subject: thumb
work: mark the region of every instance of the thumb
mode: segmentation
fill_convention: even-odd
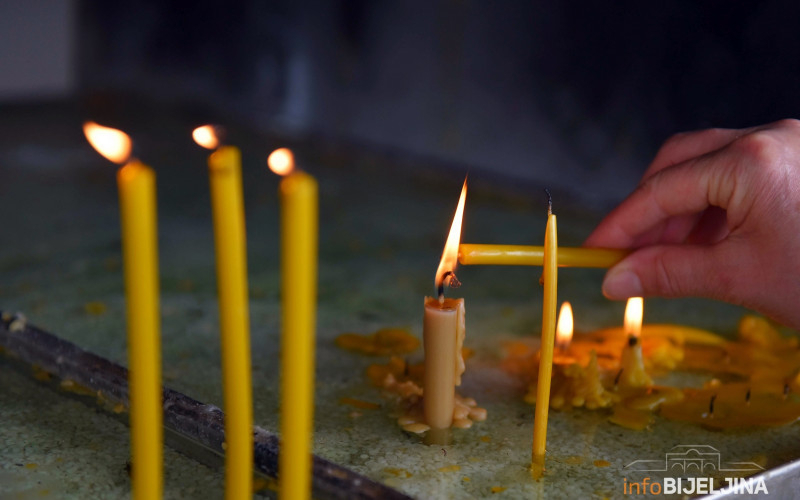
[[[724,250],[722,245],[707,246],[691,245],[659,245],[640,249],[631,254],[608,271],[602,285],[603,294],[608,298],[618,300],[636,296],[657,296],[666,297],[699,296],[720,299],[730,298],[732,294],[731,285],[736,274],[730,260],[720,255]]]

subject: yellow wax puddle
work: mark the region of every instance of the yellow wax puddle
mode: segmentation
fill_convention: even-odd
[[[453,464],[455,465],[446,466],[438,469],[439,472],[455,472],[460,470],[462,468],[458,465]]]
[[[676,325],[644,325],[638,344],[630,344],[623,328],[612,328],[576,335],[554,364],[550,396],[553,409],[583,408],[610,412],[609,422],[631,429],[644,430],[654,424],[656,414],[667,419],[687,422],[718,430],[787,425],[800,419],[800,343],[795,337],[785,338],[765,318],[746,316],[739,322],[739,339],[729,340],[705,330]],[[524,401],[534,404],[536,383],[528,374],[537,373],[538,351],[522,341],[505,344],[506,356],[501,367],[530,384]],[[703,388],[652,385],[651,376],[661,376],[676,370],[708,376]]]
[[[94,390],[76,383],[77,382],[67,379],[63,379],[60,384],[61,389],[75,394],[87,396],[93,396],[96,394]]]
[[[490,491],[491,491],[492,494],[500,493],[506,490],[507,489],[506,487],[498,486],[493,486]]]
[[[32,365],[33,377],[37,380],[45,382],[52,380],[52,374],[46,371],[40,367],[36,365]]]
[[[369,402],[353,398],[344,397],[339,400],[340,404],[349,405],[361,409],[378,409],[382,406],[380,404],[374,403]]]
[[[594,460],[593,463],[594,466],[600,468],[607,467],[611,465],[611,463],[605,460]]]
[[[467,476],[463,476],[465,477],[462,477],[462,481],[467,482],[471,481],[471,478]]]
[[[384,468],[383,472],[390,475],[401,478],[408,478],[412,477],[412,473],[404,469],[400,468]]]
[[[267,478],[260,476],[254,476],[253,479],[252,488],[254,493],[269,491],[278,491],[278,484],[277,480],[271,478]]]
[[[335,341],[337,346],[343,349],[367,355],[381,356],[394,355],[400,355],[412,352],[419,346],[419,339],[412,335],[407,330],[396,328],[384,328],[373,333],[364,335],[355,333],[345,333],[338,336]]]
[[[84,304],[84,310],[88,315],[97,316],[103,315],[107,311],[107,307],[105,303],[100,301],[92,301]]]
[[[38,464],[34,463],[28,463],[24,466],[28,469],[36,469],[38,466]]]
[[[487,443],[491,442],[491,437],[487,435],[483,435],[485,436],[480,436],[480,438],[479,438],[482,442],[486,442]]]

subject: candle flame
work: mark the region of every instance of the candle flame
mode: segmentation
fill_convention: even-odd
[[[194,129],[192,133],[193,138],[197,144],[207,149],[213,150],[219,146],[220,142],[214,126],[210,125],[204,125]]]
[[[440,286],[450,284],[444,281],[446,273],[455,271],[457,265],[458,251],[460,240],[464,209],[467,191],[467,180],[465,179],[449,234],[447,238],[443,252],[435,277],[435,286],[438,290]]]
[[[573,336],[573,331],[574,327],[573,316],[571,305],[567,300],[562,305],[559,314],[556,331],[556,344],[561,351],[566,350],[569,346]]]
[[[124,163],[130,158],[132,147],[132,143],[128,135],[121,131],[116,129],[102,126],[94,122],[89,121],[84,123],[83,128],[84,133],[87,139],[94,149],[108,160],[118,164]]]
[[[293,171],[295,166],[293,152],[287,148],[280,148],[273,151],[269,156],[267,161],[270,169],[276,174],[284,176],[289,174]]]
[[[627,335],[638,338],[641,334],[641,330],[643,314],[643,297],[632,297],[628,299],[625,312],[624,325],[624,329]]]

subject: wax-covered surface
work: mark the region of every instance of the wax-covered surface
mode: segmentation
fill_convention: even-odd
[[[610,425],[604,412],[573,411],[551,413],[546,477],[536,484],[528,473],[534,409],[522,401],[525,388],[498,368],[502,340],[537,337],[541,323],[540,268],[461,267],[457,273],[463,287],[449,294],[466,298],[467,346],[474,349],[460,391],[488,409],[488,419],[465,431],[455,430],[453,445],[431,448],[399,430],[391,404],[363,375],[368,364],[388,358],[371,358],[337,348],[333,340],[343,332],[370,333],[382,327],[405,327],[420,336],[424,296],[433,293],[433,279],[466,168],[437,171],[435,165],[331,150],[313,142],[297,150],[297,160],[320,180],[321,237],[314,452],[417,497],[480,498],[496,494],[502,497],[622,497],[623,480],[640,481],[643,475],[623,468],[637,459],[661,459],[674,445],[713,445],[725,461],[753,461],[768,468],[798,457],[797,427],[734,433],[709,432],[695,426],[657,419],[652,431],[637,432]],[[14,108],[0,115],[0,210],[4,215],[4,244],[0,248],[0,308],[25,312],[31,322],[116,362],[127,364],[115,167],[96,155],[82,139],[79,116],[68,107]],[[191,143],[191,123],[169,114],[138,120],[140,156],[158,172],[164,383],[194,398],[223,407],[206,153]],[[47,490],[56,497],[122,496],[126,491],[127,428],[89,408],[36,388],[0,363],[0,433],[0,475],[0,493],[35,495],[43,469],[24,467],[27,463],[47,464]],[[277,178],[266,169],[266,156],[277,143],[243,132],[236,143],[243,149],[250,280],[255,422],[268,430],[278,430],[279,290]],[[475,175],[471,178],[462,241],[474,243],[542,244],[547,201],[539,185],[509,187]],[[621,324],[624,304],[607,302],[599,292],[602,270],[561,269],[559,273],[559,299],[572,301],[578,332]],[[679,322],[731,335],[743,310],[704,300],[646,301],[645,322]],[[167,450],[165,491],[170,497],[192,496],[191,490],[222,494],[222,475]],[[600,215],[581,210],[579,193],[554,193],[554,211],[559,217],[559,244],[579,245]],[[360,408],[340,402],[343,397],[381,404],[380,409]],[[408,359],[421,360],[421,348]]]

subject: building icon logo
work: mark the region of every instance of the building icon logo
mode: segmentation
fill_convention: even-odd
[[[748,472],[755,473],[765,469],[754,462],[722,462],[720,451],[709,445],[677,445],[665,454],[664,459],[650,460],[636,460],[625,466],[625,470],[640,472],[672,472],[706,474],[714,472]]]

